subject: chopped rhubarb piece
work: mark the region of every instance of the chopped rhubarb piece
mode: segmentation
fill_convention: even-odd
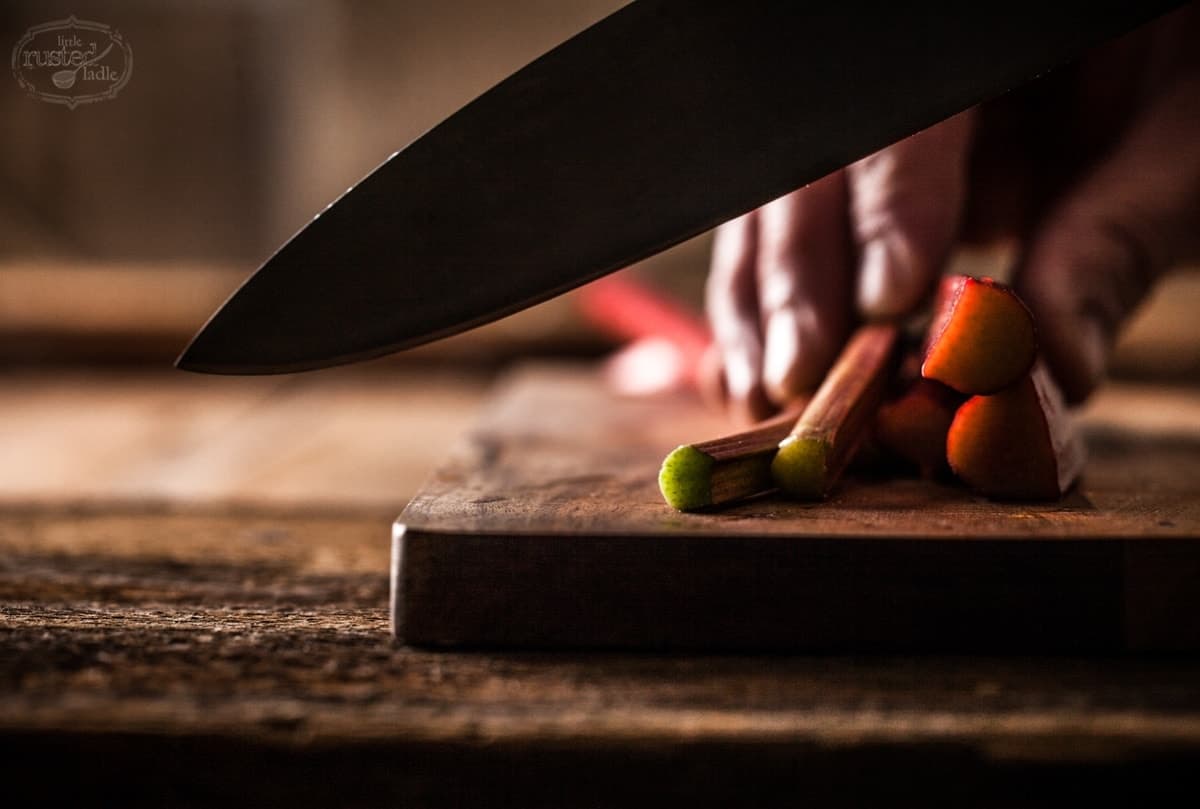
[[[1062,496],[1076,480],[1084,463],[1083,441],[1075,429],[1058,390],[1045,368],[1039,363],[1032,372],[1004,391],[993,395],[972,397],[959,408],[947,434],[947,459],[953,471],[977,492],[996,499],[1053,499]]]
[[[940,289],[921,370],[922,377],[936,380],[966,395],[984,395],[998,392],[1018,381],[1032,366],[1038,349],[1032,314],[1011,289],[988,278],[978,280],[962,275],[945,278]]]
[[[884,447],[917,467],[924,478],[932,478],[948,470],[946,456],[946,437],[958,406],[962,403],[963,397],[941,383],[922,378],[914,381],[901,396],[884,403],[876,414],[875,437]]]

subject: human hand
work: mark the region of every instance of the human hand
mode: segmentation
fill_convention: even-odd
[[[996,101],[954,117],[722,226],[716,234],[707,292],[720,383],[731,412],[742,421],[758,420],[802,391],[817,386],[857,318],[896,318],[914,310],[928,297],[955,243],[1010,240],[1019,248],[1013,282],[1037,318],[1043,355],[1070,401],[1082,401],[1101,380],[1118,329],[1166,267],[1200,252],[1200,55],[1200,8],[1194,4],[1093,52],[1078,63]]]

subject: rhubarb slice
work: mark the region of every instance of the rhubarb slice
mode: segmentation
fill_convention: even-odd
[[[996,499],[1053,499],[1062,496],[1078,478],[1084,463],[1084,446],[1066,410],[1061,394],[1041,363],[1014,385],[998,394],[973,397],[959,408],[947,434],[947,459],[953,471],[977,492]]]
[[[923,478],[936,477],[948,471],[946,452],[946,438],[957,409],[964,399],[961,395],[939,382],[919,377],[909,385],[902,395],[881,405],[876,416],[875,435],[879,443],[894,454],[916,466]]]
[[[788,435],[806,402],[799,400],[779,415],[746,431],[700,443],[679,446],[664,459],[658,478],[661,493],[668,504],[681,511],[693,511],[721,505],[775,490],[775,485],[771,475],[771,465],[780,441]]]
[[[778,487],[787,494],[802,499],[820,499],[826,495],[840,476],[862,440],[869,434],[876,412],[885,392],[888,378],[893,368],[899,336],[898,327],[888,324],[871,324],[859,328],[846,346],[787,438],[783,440],[771,466],[771,472]]]
[[[1030,370],[1036,357],[1037,343],[1033,317],[1025,305],[1010,288],[988,278],[978,279],[960,275],[945,278],[940,289],[921,370],[922,376],[942,383],[965,395],[985,395],[995,393],[1015,383]]]

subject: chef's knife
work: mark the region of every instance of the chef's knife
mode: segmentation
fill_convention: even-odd
[[[177,364],[189,370],[223,373],[284,373],[370,358],[456,333],[532,305],[676,244],[1081,54],[1084,49],[1147,21],[1175,4],[1169,2],[1074,0],[877,3],[864,0],[793,2],[638,0],[589,28],[500,83],[388,160],[309,223],[258,270],[196,336]]]

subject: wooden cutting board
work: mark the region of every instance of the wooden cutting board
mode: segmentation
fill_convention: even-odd
[[[606,392],[596,372],[581,368],[527,367],[503,379],[483,418],[400,516],[393,529],[392,626],[398,639],[413,645],[481,647],[837,651],[1156,651],[1200,649],[1200,390],[1109,386],[1081,415],[1091,456],[1082,485],[1060,503],[992,503],[955,486],[905,479],[848,478],[821,504],[799,504],[771,495],[711,514],[681,514],[664,505],[655,481],[661,460],[674,446],[719,436],[729,425],[684,395],[622,400]]]

